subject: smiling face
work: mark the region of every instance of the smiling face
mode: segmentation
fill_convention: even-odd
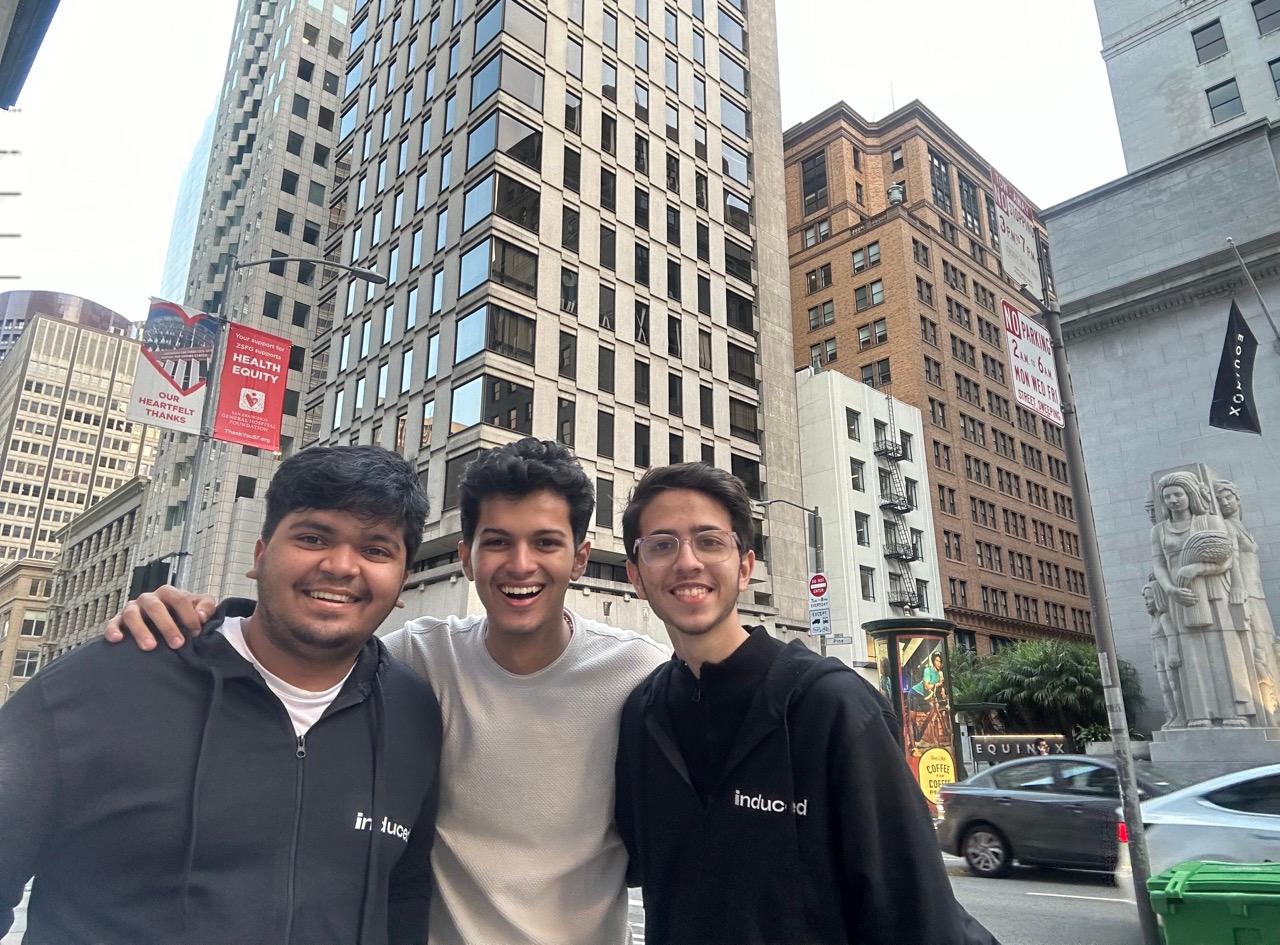
[[[559,634],[564,612],[564,600],[570,582],[583,574],[590,551],[590,542],[574,545],[568,502],[558,494],[543,489],[520,498],[492,495],[481,502],[473,541],[458,543],[465,575],[474,582],[488,618],[490,633],[526,635],[540,633]]]
[[[682,539],[677,556],[666,565],[652,566],[641,558],[627,563],[628,574],[640,597],[647,601],[672,635],[699,636],[741,626],[736,609],[738,594],[747,588],[755,559],[753,550],[741,555],[735,553],[722,562],[704,562],[695,555],[689,539],[701,532],[714,529],[732,532],[732,523],[725,507],[704,493],[692,490],[671,489],[659,492],[650,499],[639,518],[639,537],[670,535]]]
[[[252,648],[256,638],[291,658],[313,663],[340,663],[350,659],[368,639],[396,604],[406,575],[406,554],[401,527],[391,523],[365,520],[349,512],[331,509],[304,509],[288,513],[280,520],[269,538],[257,541],[254,566],[248,575],[257,579],[259,599],[254,613],[244,627]]]

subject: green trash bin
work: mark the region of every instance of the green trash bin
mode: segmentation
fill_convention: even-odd
[[[1204,861],[1186,861],[1148,880],[1148,889],[1153,909],[1159,918],[1165,945],[1280,945],[1280,863],[1247,864]]]

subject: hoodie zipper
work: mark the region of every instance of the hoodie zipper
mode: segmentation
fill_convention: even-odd
[[[296,775],[295,805],[289,861],[286,909],[287,921],[284,939],[285,945],[291,943],[294,920],[296,870],[301,820],[306,751],[304,734],[296,737],[295,756],[297,760]]]

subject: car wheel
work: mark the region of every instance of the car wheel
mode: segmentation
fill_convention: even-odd
[[[985,824],[980,824],[968,829],[961,846],[962,854],[970,871],[975,875],[987,878],[997,878],[1007,875],[1012,865],[1012,856],[1008,845],[1003,837],[995,828]]]

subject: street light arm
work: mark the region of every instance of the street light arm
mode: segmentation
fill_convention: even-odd
[[[767,500],[754,500],[755,504],[761,507],[766,507],[776,504],[782,504],[803,512],[808,516],[808,542],[812,559],[809,563],[814,572],[821,573],[824,569],[823,549],[824,551],[822,520],[818,506],[806,507],[790,500],[778,498]]]
[[[304,262],[319,263],[325,266],[352,273],[362,280],[379,285],[387,283],[386,277],[372,270],[354,266],[332,262],[316,257],[278,256],[269,258],[244,261],[235,261],[232,266],[233,270],[238,270],[251,267],[288,262]]]

